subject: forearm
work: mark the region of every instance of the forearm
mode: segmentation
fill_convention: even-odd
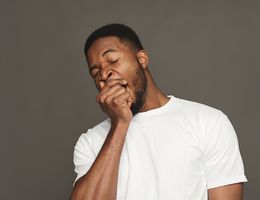
[[[237,184],[232,184],[218,187],[210,189],[208,191],[209,200],[243,200],[243,184],[241,183],[235,183]]]
[[[126,135],[129,125],[129,123],[117,123],[111,126],[111,128],[103,145],[97,157],[89,171],[76,182],[71,196],[71,200],[116,200],[117,184],[119,165],[120,159]]]

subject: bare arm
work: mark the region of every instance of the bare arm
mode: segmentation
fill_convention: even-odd
[[[126,133],[129,124],[119,124],[112,127],[95,161],[89,171],[77,181],[75,185],[72,193],[71,200],[97,200],[101,199],[114,200],[116,199],[116,194],[118,173],[120,157],[124,142]]]
[[[243,200],[243,184],[241,183],[236,183],[238,184],[233,184],[219,187],[210,189],[208,191],[209,200]]]
[[[126,134],[132,117],[132,113],[130,109],[130,105],[129,100],[130,95],[122,85],[122,84],[126,84],[121,80],[113,80],[106,84],[102,89],[100,93],[97,97],[97,100],[100,104],[104,112],[105,112],[110,116],[111,120],[111,127],[108,134],[106,139],[99,153],[91,167],[87,173],[79,179],[76,182],[71,195],[71,200],[115,200],[117,191],[117,185],[119,166],[120,159],[125,140]]]

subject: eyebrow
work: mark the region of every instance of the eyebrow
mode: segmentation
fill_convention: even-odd
[[[105,54],[109,53],[110,52],[117,52],[117,50],[113,49],[109,49],[107,50],[102,53],[102,57],[106,55]]]
[[[113,52],[119,52],[117,50],[113,49],[109,49],[105,51],[100,55],[103,57],[108,53]],[[91,66],[89,70],[91,73],[92,69],[97,68],[97,65],[95,64]]]

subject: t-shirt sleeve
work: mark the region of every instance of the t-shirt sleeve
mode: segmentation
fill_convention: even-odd
[[[86,174],[92,165],[95,159],[95,154],[91,145],[92,144],[91,135],[91,129],[90,129],[86,132],[88,133],[83,133],[79,138],[74,148],[73,160],[75,168],[74,169],[77,175],[75,180],[73,184],[74,185],[77,180],[82,176]]]
[[[205,171],[207,186],[208,189],[230,184],[242,182],[247,182],[247,179],[244,173],[244,167],[239,148],[239,145],[236,133],[230,121],[226,115],[222,114],[220,118],[216,120],[216,122],[210,131],[208,130],[207,146],[206,150],[205,161]]]

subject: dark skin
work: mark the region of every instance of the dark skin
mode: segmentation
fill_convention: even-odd
[[[146,81],[146,89],[143,95],[143,102],[139,106],[139,112],[142,112],[161,107],[167,103],[169,98],[161,92],[155,83],[148,69],[148,54],[143,50],[135,52],[127,45],[123,43],[116,37],[105,37],[95,41],[91,46],[86,55],[90,73],[99,92],[96,98],[102,109],[111,119],[111,128],[103,145],[98,155],[89,171],[83,176],[76,181],[70,200],[115,200],[116,198],[119,163],[128,128],[133,116],[131,106],[137,102],[138,97],[136,93],[142,91],[144,80],[140,75],[144,74]],[[235,184],[224,186],[208,190],[209,200],[242,200],[242,184]]]

